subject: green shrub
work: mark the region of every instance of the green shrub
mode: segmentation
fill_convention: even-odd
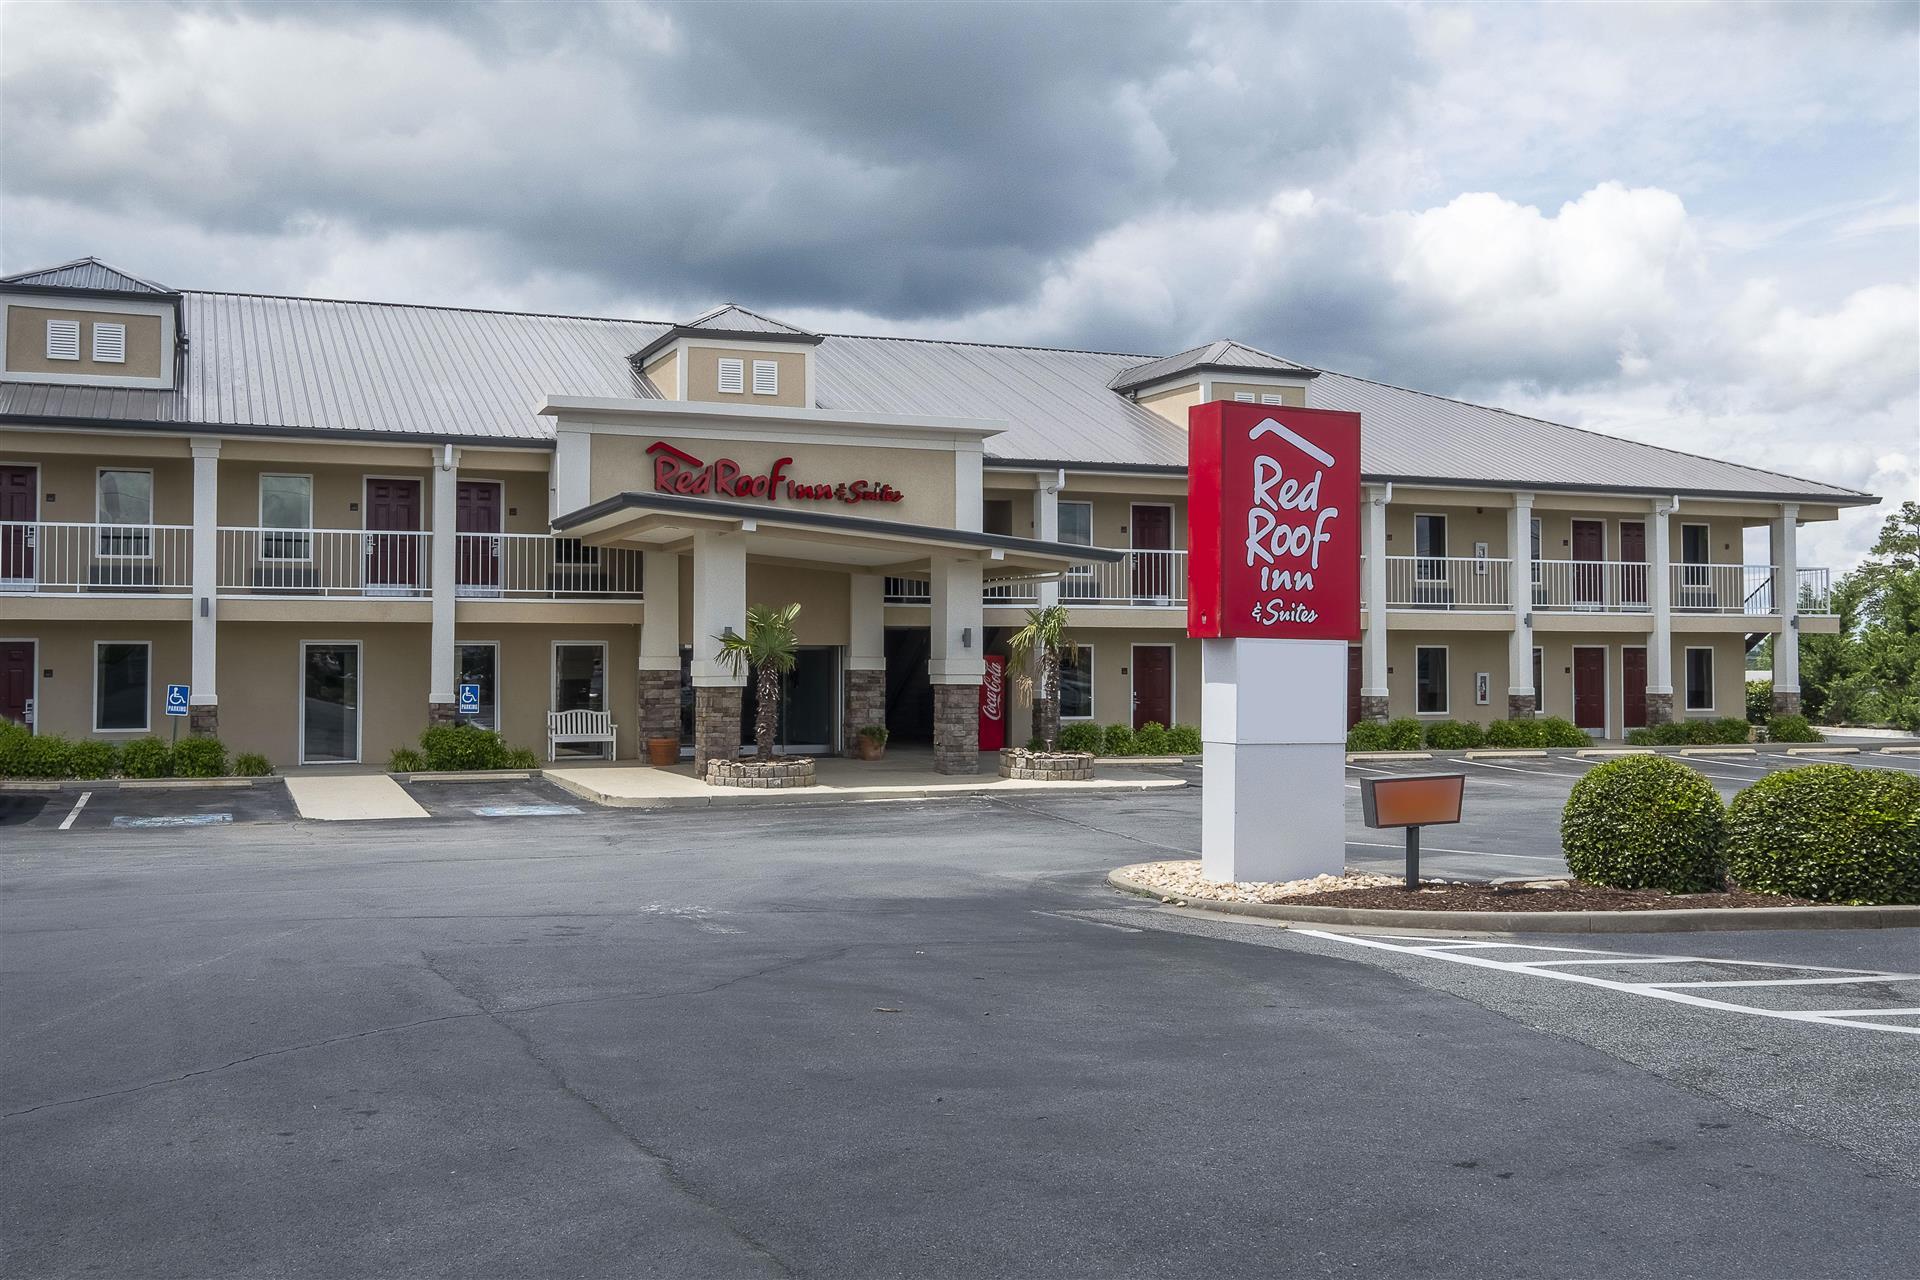
[[[0,777],[19,776],[27,746],[34,735],[24,726],[5,719],[0,719]]]
[[[1199,729],[1190,725],[1175,725],[1168,730],[1168,748],[1171,753],[1182,755],[1199,755],[1203,753],[1203,742]]]
[[[1030,752],[1039,752],[1044,750],[1044,740],[1037,734],[1030,736],[1025,748]]]
[[[1427,746],[1435,749],[1450,750],[1467,749],[1481,746],[1485,740],[1485,732],[1477,723],[1443,720],[1425,723],[1424,739]]]
[[[427,756],[421,751],[411,747],[400,747],[391,752],[388,761],[388,771],[392,773],[410,773],[427,771]]]
[[[172,748],[171,770],[174,776],[194,778],[226,777],[228,770],[228,753],[224,744],[215,737],[187,737]]]
[[[21,754],[18,776],[40,779],[57,779],[69,776],[73,744],[55,735],[48,734],[29,737]]]
[[[1387,726],[1382,722],[1362,720],[1349,728],[1345,748],[1350,752],[1371,752],[1387,750]]]
[[[1750,742],[1754,736],[1752,728],[1744,718],[1725,717],[1705,722],[1708,727],[1711,742],[1717,744],[1744,744]]]
[[[1411,717],[1401,717],[1386,722],[1384,727],[1386,731],[1387,750],[1409,751],[1417,750],[1422,746],[1423,734],[1422,724],[1416,719]]]
[[[233,758],[232,771],[236,776],[251,777],[261,777],[271,775],[273,771],[271,763],[264,755],[257,753],[240,753]]]
[[[81,779],[98,779],[110,777],[119,766],[119,751],[112,743],[90,740],[80,740],[71,744],[68,755],[66,776]]]
[[[1735,797],[1729,812],[1728,863],[1732,879],[1748,889],[1825,901],[1873,903],[1920,903],[1920,777],[1887,770],[1857,769],[1841,764],[1824,764],[1778,772],[1759,779]]]
[[[1135,734],[1135,753],[1145,756],[1163,756],[1169,754],[1167,728],[1158,722],[1150,721],[1143,724]]]
[[[128,778],[156,778],[169,776],[171,769],[171,751],[167,743],[156,737],[146,736],[126,742],[120,750],[120,771]]]
[[[1712,784],[1701,773],[1667,756],[1637,755],[1621,757],[1595,767],[1576,782],[1564,809],[1561,826],[1563,849],[1570,872],[1582,881],[1622,888],[1659,888],[1674,892],[1701,892],[1720,888],[1724,880],[1725,808]]]
[[[1086,722],[1074,722],[1062,726],[1057,737],[1058,749],[1063,752],[1084,752],[1098,754],[1104,749],[1104,731],[1099,725]]]
[[[533,750],[526,748],[511,748],[507,754],[505,767],[513,769],[536,769],[540,767],[539,759]]]
[[[1766,735],[1769,741],[1779,743],[1817,743],[1824,740],[1822,735],[1812,727],[1803,715],[1782,715],[1772,716],[1766,723]]]
[[[1746,718],[1750,723],[1758,724],[1767,722],[1771,714],[1772,700],[1772,687],[1770,682],[1748,680],[1745,685],[1745,696]]]
[[[1128,725],[1117,723],[1106,727],[1103,733],[1102,744],[1102,754],[1113,756],[1124,756],[1136,754],[1137,749],[1134,731]]]
[[[888,740],[889,732],[885,725],[871,724],[862,727],[858,732],[858,736],[864,739],[872,740],[877,746],[884,746]]]
[[[1564,717],[1539,717],[1534,722],[1540,734],[1540,746],[1550,748],[1577,748],[1591,745],[1592,740],[1586,732]]]
[[[420,745],[426,760],[425,769],[435,771],[461,771],[505,768],[509,750],[499,734],[472,724],[463,723],[455,725],[439,725],[430,727],[421,734]]]
[[[1484,737],[1487,745],[1495,748],[1516,749],[1536,748],[1544,745],[1544,737],[1538,721],[1529,718],[1496,720],[1487,726]]]

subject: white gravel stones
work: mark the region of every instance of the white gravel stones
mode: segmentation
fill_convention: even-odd
[[[1325,874],[1311,878],[1284,882],[1229,882],[1208,880],[1202,876],[1200,861],[1179,860],[1139,864],[1126,868],[1126,878],[1158,892],[1166,899],[1197,899],[1218,901],[1267,902],[1336,890],[1390,886],[1402,883],[1401,877],[1369,873]]]

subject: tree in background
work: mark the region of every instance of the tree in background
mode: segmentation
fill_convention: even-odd
[[[1867,560],[1840,579],[1834,590],[1834,607],[1841,623],[1838,635],[1803,637],[1801,644],[1802,699],[1809,716],[1824,722],[1883,721],[1920,732],[1920,502],[1908,501],[1888,517]]]
[[[745,637],[730,631],[716,638],[721,645],[716,657],[732,674],[739,675],[743,665],[753,673],[756,683],[755,743],[757,759],[768,760],[772,757],[778,702],[778,677],[794,668],[797,660],[797,643],[792,623],[802,607],[794,603],[778,609],[763,605],[752,606],[747,612]]]
[[[1069,610],[1058,603],[1027,610],[1027,623],[1009,638],[1009,649],[1013,665],[1036,679],[1035,704],[1036,731],[1048,753],[1056,750],[1059,731],[1059,684],[1062,659],[1078,662],[1078,646],[1068,633]]]

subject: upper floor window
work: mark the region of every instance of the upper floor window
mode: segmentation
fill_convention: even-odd
[[[261,474],[259,481],[259,515],[261,529],[261,557],[265,559],[288,560],[310,559],[312,514],[312,476],[301,474]]]
[[[79,320],[49,319],[46,323],[46,358],[50,360],[80,360],[80,324]]]
[[[737,358],[719,358],[718,363],[718,392],[729,394],[739,394],[744,392],[744,361]]]
[[[91,327],[91,358],[98,363],[125,363],[127,325],[119,322],[94,322]]]
[[[1058,542],[1074,545],[1092,545],[1092,504],[1085,502],[1059,502],[1058,507]]]
[[[1442,514],[1416,514],[1414,518],[1415,532],[1416,578],[1423,581],[1445,581],[1447,574],[1447,518]]]
[[[778,364],[771,360],[754,360],[753,365],[753,394],[766,396],[778,395]]]
[[[153,476],[150,470],[102,469],[97,474],[96,521],[103,526],[142,526],[126,530],[102,528],[99,532],[99,555],[144,557],[150,554],[151,525],[153,520]]]

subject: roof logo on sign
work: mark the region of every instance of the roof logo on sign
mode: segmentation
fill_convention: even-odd
[[[1263,420],[1249,431],[1249,440],[1256,440],[1265,435],[1278,435],[1312,457],[1323,466],[1334,467],[1337,459],[1308,440],[1270,417]]]

